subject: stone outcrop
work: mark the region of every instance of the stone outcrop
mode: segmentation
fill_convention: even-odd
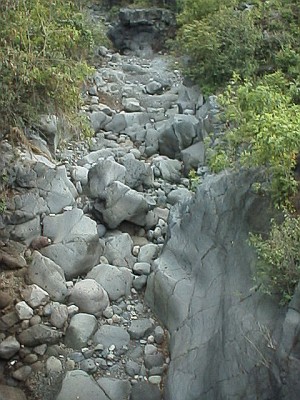
[[[120,52],[128,50],[132,51],[137,54],[151,54],[152,50],[159,51],[164,47],[165,39],[173,36],[175,32],[176,20],[174,13],[169,10],[160,8],[138,9],[122,8],[119,13],[119,23],[108,31],[108,36]]]
[[[170,350],[172,357],[168,373],[165,394],[165,400],[184,400],[249,399],[297,399],[299,395],[299,383],[295,376],[295,370],[299,370],[299,362],[291,336],[297,341],[298,335],[294,330],[300,319],[298,302],[296,308],[292,303],[285,319],[277,303],[258,291],[253,282],[255,259],[252,249],[247,244],[248,231],[261,232],[268,222],[267,205],[252,192],[251,185],[255,175],[254,171],[208,177],[199,188],[193,200],[182,204],[172,212],[169,221],[169,238],[156,264],[156,269],[148,281],[146,296],[148,302],[170,331]],[[284,328],[281,336],[281,324]]]

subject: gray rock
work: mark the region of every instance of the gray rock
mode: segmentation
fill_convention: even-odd
[[[33,315],[33,309],[24,301],[20,301],[22,302],[18,302],[15,306],[16,311],[20,320],[30,319]]]
[[[162,90],[163,87],[161,83],[156,81],[152,81],[147,84],[145,88],[147,93],[151,95],[155,94],[159,94]]]
[[[113,160],[105,159],[107,160],[100,160],[95,166],[91,168],[88,175],[89,183],[89,190],[91,198],[97,198],[104,199],[106,196],[105,191],[108,186],[115,181],[118,181],[123,183],[125,182],[126,168]]]
[[[137,264],[136,262],[133,268],[133,272],[137,275],[149,275],[151,267],[149,263],[143,262],[138,262]]]
[[[145,219],[148,212],[148,204],[143,195],[131,189],[127,186],[119,182],[114,182],[107,188],[107,192],[105,208],[102,212],[103,219],[110,229],[114,229],[119,226],[120,223],[124,221],[128,221],[141,226],[145,226]]]
[[[60,140],[59,129],[59,119],[56,115],[50,114],[48,115],[42,115],[40,116],[39,127],[43,132],[46,135],[48,143],[52,145],[54,149],[56,149],[58,145]]]
[[[0,400],[26,400],[26,397],[24,393],[21,389],[14,387],[9,386],[1,384],[0,385]]]
[[[140,251],[138,255],[138,262],[142,262],[151,263],[157,257],[159,250],[159,246],[155,244],[151,243],[148,243],[140,248]]]
[[[20,348],[20,344],[16,339],[15,337],[11,336],[7,337],[7,338],[0,342],[0,358],[8,360],[9,359],[15,355],[19,350]]]
[[[31,367],[26,365],[27,366],[23,366],[14,371],[13,370],[12,377],[18,381],[26,381],[26,379],[30,376],[32,372],[32,368]]]
[[[73,316],[67,329],[65,337],[65,344],[69,347],[78,350],[86,346],[89,340],[95,332],[97,327],[97,322],[96,318],[92,315],[83,313],[80,313]]]
[[[93,338],[93,342],[96,344],[101,344],[105,346],[107,348],[112,345],[115,345],[118,350],[124,346],[127,346],[130,340],[130,337],[128,333],[124,328],[116,326],[104,325],[103,324],[96,332]]]
[[[103,254],[107,260],[109,264],[120,267],[126,267],[132,269],[134,264],[136,260],[132,253],[133,242],[129,234],[127,233],[114,232],[109,234],[105,239],[104,253]]]
[[[135,277],[133,282],[133,286],[137,291],[141,291],[146,285],[147,281],[147,276],[144,275]]]
[[[79,182],[83,185],[86,185],[88,181],[88,174],[89,170],[83,166],[75,165],[71,170],[71,175],[73,179],[75,182]]]
[[[125,129],[127,125],[124,114],[117,114],[113,116],[111,121],[105,125],[105,130],[107,131],[111,131],[115,133],[119,133],[125,130]]]
[[[125,111],[128,112],[137,112],[142,110],[142,109],[138,100],[134,98],[123,98],[122,103]]]
[[[181,114],[185,113],[186,110],[190,110],[195,114],[198,109],[202,106],[204,101],[203,96],[200,90],[198,85],[188,86],[186,86],[182,84],[179,88],[178,94],[178,98],[177,105],[178,103],[179,113]]]
[[[89,166],[93,164],[98,162],[101,158],[106,159],[109,157],[113,157],[114,155],[114,153],[109,149],[98,149],[100,150],[92,151],[81,159],[79,160],[78,161],[78,165],[83,166]]]
[[[164,156],[159,156],[154,158],[152,162],[155,167],[159,170],[160,174],[161,177],[165,180],[169,182],[176,183],[180,182],[181,176],[182,165],[180,161],[176,160],[171,160]]]
[[[201,138],[200,131],[201,126],[199,120],[195,116],[189,115],[178,114],[172,118],[167,121],[159,129],[159,146],[160,154],[165,155],[171,158],[178,158],[180,155],[180,151],[192,145],[196,138]]]
[[[33,239],[36,237],[41,235],[41,230],[40,217],[38,216],[26,222],[13,226],[11,229],[10,235],[14,240],[22,242],[29,246]]]
[[[89,376],[86,372],[78,370],[67,372],[67,373],[62,383],[62,386],[56,400],[73,400],[78,398],[81,400],[110,400],[103,391],[97,384],[93,378]]]
[[[48,376],[53,374],[57,374],[61,373],[63,369],[61,361],[57,358],[53,356],[51,356],[47,359],[46,364],[46,373]]]
[[[111,121],[111,117],[110,117],[105,113],[102,111],[98,111],[90,114],[89,117],[92,129],[96,132],[95,133],[99,132],[102,129],[104,129],[105,125]]]
[[[57,304],[53,306],[50,318],[51,325],[59,329],[63,328],[68,319],[69,314],[68,313],[68,308],[66,305],[57,303],[59,304]]]
[[[194,168],[196,171],[199,166],[203,166],[205,163],[205,146],[203,142],[197,142],[187,148],[182,150],[181,153],[181,158],[183,162],[184,166],[184,171],[185,175],[188,175],[189,171]]]
[[[145,152],[146,156],[150,157],[151,156],[158,153],[159,145],[159,133],[156,129],[152,128],[147,128],[145,136]]]
[[[78,306],[81,312],[91,314],[98,316],[102,315],[103,310],[109,305],[109,301],[108,296],[106,292],[100,284],[93,279],[84,279],[84,280],[77,282],[71,291],[69,299],[70,302]]]
[[[133,189],[137,188],[141,185],[148,187],[153,187],[153,172],[150,165],[138,160],[133,157],[135,156],[130,157],[127,155],[120,160],[126,169],[125,181],[124,183],[128,186]]]
[[[154,367],[158,367],[163,366],[164,362],[164,357],[162,353],[158,353],[154,354],[145,354],[145,358],[144,363],[145,361],[145,367],[148,369],[150,369]]]
[[[107,264],[99,264],[92,269],[87,275],[87,278],[93,279],[97,282],[104,288],[108,295],[110,300],[114,301],[118,299],[122,296],[128,297],[131,288],[133,277],[129,269],[127,268],[117,267]]]
[[[142,399],[145,400],[161,400],[162,396],[160,391],[158,387],[147,382],[138,382],[132,386],[132,390],[130,400],[138,400]]]
[[[0,331],[5,332],[10,328],[14,326],[15,324],[19,322],[19,318],[16,312],[14,311],[6,314],[2,317],[0,319]]]
[[[158,344],[162,344],[164,340],[164,330],[161,326],[157,326],[156,328],[155,326],[154,333],[154,338],[156,343]]]
[[[168,194],[167,199],[168,203],[172,205],[174,205],[179,202],[186,202],[190,200],[192,196],[192,194],[188,189],[184,188],[180,188],[173,190]]]
[[[130,360],[129,359],[126,363],[125,368],[126,373],[130,376],[133,377],[140,374],[141,367],[137,362]]]
[[[52,300],[57,301],[64,301],[67,294],[67,289],[66,282],[63,270],[60,266],[50,259],[41,255],[38,251],[34,251],[32,255],[32,259],[30,264],[28,268],[28,277],[30,282],[37,285],[46,291],[50,296]]]
[[[171,358],[166,385],[165,400],[175,400],[199,398],[204,395],[207,400],[230,397],[253,399],[253,393],[259,393],[259,398],[277,398],[279,389],[269,376],[277,373],[271,367],[266,368],[261,362],[261,355],[270,361],[269,367],[277,362],[271,352],[266,351],[265,340],[258,327],[263,325],[270,332],[274,332],[275,321],[278,316],[282,328],[281,312],[270,298],[267,302],[261,292],[251,296],[252,280],[252,266],[255,261],[253,250],[247,244],[248,231],[263,231],[269,218],[267,201],[251,192],[251,182],[261,179],[254,171],[236,174],[224,173],[217,176],[208,177],[198,189],[192,202],[174,208],[168,224],[172,225],[172,233],[160,257],[154,274],[147,279],[146,300],[169,329],[171,337],[170,346]],[[240,296],[235,295],[238,286]]]
[[[47,326],[40,324],[30,327],[19,334],[18,341],[23,345],[27,346],[32,347],[42,344],[53,344],[59,342],[62,336],[62,333]]]
[[[75,204],[75,200],[78,195],[74,185],[72,183],[68,178],[65,166],[59,166],[54,169],[51,169],[40,163],[37,163],[34,169],[37,173],[38,177],[37,182],[37,186],[39,190],[41,195],[45,199],[50,213],[58,213],[62,211],[64,207],[69,206]]]
[[[87,272],[97,263],[102,252],[102,246],[99,240],[96,222],[84,215],[82,210],[76,208],[70,211],[67,211],[60,215],[48,216],[44,218],[44,234],[52,240],[53,244],[41,250],[42,254],[52,260],[63,269],[67,279],[71,279]]]
[[[122,380],[114,378],[104,377],[102,377],[97,380],[98,384],[106,394],[109,398],[111,400],[124,400],[129,398],[131,390],[131,386],[129,381],[127,380]]]
[[[150,320],[146,318],[141,318],[143,319],[133,320],[132,319],[130,327],[128,328],[128,332],[130,336],[131,339],[140,339],[147,335],[151,333],[153,329],[153,324]]]
[[[97,366],[94,360],[90,358],[89,359],[85,359],[81,361],[80,362],[80,369],[90,374],[91,374],[97,371]]]
[[[37,285],[33,284],[26,287],[26,288],[21,291],[21,295],[24,300],[32,307],[35,308],[41,305],[44,305],[48,302],[50,298],[48,292],[47,292]]]

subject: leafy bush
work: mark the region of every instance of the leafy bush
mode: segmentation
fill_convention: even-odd
[[[7,129],[11,126],[21,125],[31,122],[40,112],[75,114],[79,104],[79,90],[80,86],[91,70],[85,61],[93,44],[91,32],[86,28],[83,15],[74,1],[58,0],[54,2],[46,0],[37,0],[19,1],[3,0],[0,7],[0,119],[2,127]]]
[[[183,0],[183,9],[177,20],[181,24],[176,43],[177,51],[188,59],[188,63],[183,66],[184,72],[196,80],[204,91],[211,92],[224,88],[232,77],[233,71],[243,78],[248,78],[272,72],[281,69],[289,79],[299,80],[300,64],[299,54],[300,50],[300,31],[299,27],[300,13],[300,4],[294,0],[272,0],[264,2],[254,0],[247,6],[242,6],[239,2],[232,0],[221,1],[217,0],[203,1]]]
[[[264,167],[266,178],[269,183],[269,188],[276,204],[284,204],[291,195],[295,193],[297,186],[293,171],[300,146],[300,106],[293,104],[293,88],[280,72],[265,76],[256,83],[247,80],[243,85],[237,76],[233,82],[219,98],[220,102],[226,108],[225,115],[230,127],[210,158],[210,164],[213,170],[217,171],[229,166]]]
[[[243,77],[251,76],[257,69],[257,63],[255,58],[256,44],[260,39],[260,35],[255,26],[252,13],[250,12],[237,11],[233,12],[232,8],[222,8],[217,12],[208,14],[205,18],[183,25],[179,32],[177,39],[177,44],[182,52],[188,56],[189,60],[184,72],[199,83],[204,92],[213,92],[224,85],[231,78],[234,70]]]
[[[273,295],[279,295],[281,304],[285,304],[291,300],[294,290],[300,279],[300,218],[286,213],[282,224],[278,224],[273,220],[269,237],[266,241],[261,235],[256,235],[250,234],[250,242],[256,250],[258,255],[257,272],[257,280],[264,292]]]

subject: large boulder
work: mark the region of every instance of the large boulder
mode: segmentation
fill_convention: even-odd
[[[52,300],[63,302],[67,294],[67,288],[64,273],[62,268],[50,259],[41,255],[38,251],[34,251],[32,255],[32,259],[30,264],[28,268],[28,277],[31,283],[35,284],[39,286],[47,292],[50,296]]]
[[[89,376],[86,372],[79,370],[74,370],[67,373],[64,379],[59,393],[55,400],[72,400],[76,399],[85,400],[109,400],[109,399],[104,392],[91,376]]]
[[[101,285],[93,279],[84,279],[84,280],[77,282],[71,291],[69,301],[79,307],[80,311],[83,313],[91,314],[97,316],[101,316],[102,313],[109,304],[109,299],[107,293]]]
[[[165,122],[159,129],[159,146],[160,154],[165,155],[171,158],[179,158],[181,150],[185,149],[191,145],[197,140],[202,139],[201,129],[201,125],[199,120],[195,116],[191,115],[177,114]]]
[[[119,181],[125,183],[126,168],[113,160],[109,159],[103,159],[98,161],[98,163],[90,169],[88,175],[90,196],[93,198],[105,198],[105,193],[106,189],[109,185],[115,181]]]
[[[117,181],[108,186],[106,193],[106,199],[105,206],[100,210],[102,213],[103,219],[110,229],[115,229],[124,221],[128,221],[140,226],[146,226],[146,218],[149,208],[148,202],[142,194],[130,188],[126,185]]]
[[[124,267],[117,267],[112,265],[106,264],[99,264],[92,269],[87,275],[87,278],[93,279],[103,287],[107,293],[109,297],[109,299],[114,301],[118,299],[123,296],[128,297],[130,293],[133,277],[130,270]]]
[[[42,254],[49,258],[62,268],[67,279],[71,279],[87,272],[98,262],[103,250],[103,246],[99,240],[96,222],[84,214],[82,210],[76,208],[70,211],[67,211],[59,215],[50,215],[44,218],[44,234],[51,239],[53,244],[41,250]]]
[[[182,203],[173,210],[169,219],[171,232],[156,266],[155,272],[147,279],[146,300],[169,330],[171,336],[170,341],[171,362],[165,387],[165,400],[192,400],[197,399],[210,400],[232,398],[248,400],[256,398],[263,399],[297,399],[299,395],[299,353],[290,350],[299,339],[299,329],[295,330],[300,318],[299,310],[290,310],[284,325],[285,348],[278,349],[277,345],[284,315],[277,303],[260,292],[253,289],[253,278],[255,262],[254,250],[248,246],[248,231],[256,232],[265,230],[270,217],[266,202],[251,190],[251,184],[258,179],[254,171],[239,173],[225,173],[208,177],[198,189],[193,200]],[[285,381],[290,386],[283,385],[281,373],[285,370]]]
[[[97,321],[94,315],[84,313],[80,313],[73,316],[67,329],[64,343],[70,348],[79,350],[86,346],[88,341],[95,332],[97,327]]]

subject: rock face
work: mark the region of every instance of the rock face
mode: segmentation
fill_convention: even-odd
[[[278,328],[283,322],[277,304],[253,289],[253,274],[254,256],[246,241],[248,232],[259,231],[267,221],[263,206],[251,191],[252,174],[240,173],[209,177],[199,189],[193,201],[182,205],[172,212],[169,222],[170,236],[158,261],[156,270],[148,282],[146,296],[148,302],[170,331],[171,337],[170,345],[171,359],[165,393],[165,400],[177,400],[256,399],[287,399],[283,393],[289,393],[289,399],[296,399],[299,394],[299,382],[291,368],[299,368],[299,359],[295,360],[295,350],[290,354],[293,345],[288,337],[294,336],[294,329],[300,318],[299,310],[292,305],[283,324],[284,338],[284,346]],[[283,364],[287,375],[284,386],[281,374]]]
[[[152,50],[158,51],[163,47],[165,39],[174,35],[175,29],[175,14],[168,10],[159,8],[143,9],[135,9],[125,8],[120,10],[119,17],[119,23],[108,31],[108,35],[118,50],[122,52],[126,50],[131,50],[141,55],[144,50],[151,54]]]

